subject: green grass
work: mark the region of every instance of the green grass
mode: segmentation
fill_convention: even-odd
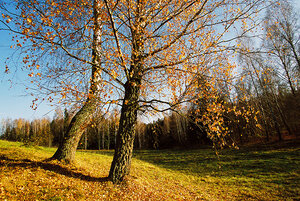
[[[135,150],[132,162],[131,173],[124,183],[118,185],[114,185],[106,179],[114,151],[77,151],[76,156],[76,163],[72,165],[61,164],[56,161],[48,162],[42,161],[54,154],[55,148],[27,147],[20,143],[0,141],[0,200],[124,200],[300,200],[300,167],[300,146],[268,148],[264,147],[258,148],[244,148],[240,150],[224,150],[217,156],[212,149],[186,150],[164,150],[160,151],[148,150]]]

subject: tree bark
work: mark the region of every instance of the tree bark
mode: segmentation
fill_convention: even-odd
[[[84,144],[85,142],[84,149],[87,150],[87,131],[85,129],[84,134],[84,142],[85,140]]]
[[[105,127],[103,127],[102,132],[102,139],[101,137],[102,140],[101,144],[102,142],[102,148],[104,151],[105,147],[105,137],[104,139],[105,131]]]
[[[107,134],[107,150],[111,149],[110,148],[110,122],[108,119],[108,123]]]
[[[92,66],[91,83],[86,102],[73,118],[65,134],[62,142],[55,153],[51,158],[63,161],[70,163],[75,159],[75,153],[80,139],[86,127],[90,123],[91,115],[94,113],[97,106],[97,102],[99,82],[101,81],[101,70],[99,69],[100,63],[101,42],[102,30],[102,25],[101,12],[102,6],[100,0],[94,0],[93,8],[94,12],[94,33],[93,37],[92,58]]]
[[[127,81],[125,85],[125,95],[122,107],[118,133],[117,133],[115,153],[111,166],[109,174],[109,178],[114,182],[112,183],[118,183],[122,181],[126,175],[128,175],[130,171],[131,160],[133,148],[134,139],[135,135],[135,127],[137,120],[138,100],[139,96],[140,84],[140,80],[137,82],[133,82]]]
[[[113,183],[118,183],[122,181],[126,175],[128,175],[130,171],[131,161],[133,148],[135,133],[135,128],[137,121],[137,112],[139,108],[138,99],[139,101],[140,91],[141,85],[143,64],[144,42],[143,35],[144,37],[144,28],[142,25],[146,20],[140,16],[141,11],[144,5],[143,6],[139,1],[136,12],[136,17],[134,25],[134,29],[131,30],[132,36],[132,48],[131,63],[129,71],[127,74],[127,82],[124,84],[125,92],[121,110],[121,115],[119,123],[119,129],[117,134],[115,151],[109,174],[109,178],[111,179]],[[110,12],[111,22],[114,24],[112,17]],[[115,33],[115,37],[118,42],[117,36]]]
[[[75,153],[80,139],[86,127],[89,122],[90,117],[96,107],[96,104],[92,101],[87,103],[86,103],[72,119],[72,120],[63,139],[54,155],[53,155],[51,159],[55,159],[69,163],[73,162],[75,158]]]
[[[99,125],[97,125],[97,129],[98,139],[98,149],[101,150],[101,129],[100,131],[101,127],[100,129]]]

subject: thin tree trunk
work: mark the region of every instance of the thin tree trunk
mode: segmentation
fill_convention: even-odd
[[[107,148],[109,151],[110,147],[110,123],[108,119],[108,123],[107,136],[108,134],[107,139],[108,137],[107,142]]]
[[[299,51],[298,53],[297,50],[293,42],[293,38],[291,32],[289,32],[287,33],[288,37],[286,39],[289,44],[291,47],[293,54],[298,66],[298,70],[300,71],[300,57],[298,55]]]
[[[114,137],[114,144],[116,148],[116,144],[117,140],[116,141],[117,137],[117,135],[118,129],[117,131],[117,126],[115,124]]]
[[[279,126],[275,118],[274,122],[275,124],[275,128],[278,136],[278,140],[281,141],[282,141],[282,137]]]
[[[102,130],[102,148],[104,151],[105,147],[105,141],[104,136],[105,138],[104,134],[105,136],[105,126]]]
[[[277,97],[273,91],[272,89],[272,93],[274,97],[274,102],[275,100],[276,107],[278,111],[282,121],[287,130],[290,136],[291,134],[292,136],[292,129],[291,131],[290,127],[287,122],[286,119],[285,115],[283,113]],[[279,138],[280,142],[282,138],[280,134]]]
[[[269,128],[268,128],[269,126],[266,121],[266,115],[265,111],[263,107],[264,104],[263,104],[261,99],[259,99],[258,102],[258,106],[262,114],[262,121],[263,121],[266,134],[266,140],[268,143],[270,139],[269,138]],[[250,74],[251,80],[254,86],[257,98],[258,96],[259,98],[259,93],[256,85],[255,84],[254,78],[253,77],[251,72]],[[253,64],[252,62],[251,64],[257,76],[257,70],[256,72]],[[260,86],[261,88],[262,86],[262,85],[260,81],[259,80]]]
[[[263,119],[266,135],[266,141],[269,142],[270,141],[270,137],[268,136],[270,136],[269,131],[269,126],[266,122],[266,118],[264,112],[262,114],[264,119]]]
[[[52,140],[51,135],[50,124],[49,127],[47,126],[48,127],[47,130],[48,136],[49,144],[48,144],[50,148],[52,145]]]
[[[85,130],[84,133],[85,144],[84,149],[87,150],[87,130]]]
[[[177,137],[179,145],[180,144],[182,144],[181,135],[182,135],[182,131],[180,123],[180,117],[179,115],[175,113],[174,115],[177,132]]]
[[[286,61],[286,59],[283,54],[282,56],[280,51],[279,53],[279,57],[284,69],[286,75],[288,80],[289,85],[291,89],[292,94],[295,96],[295,90],[293,86],[289,71],[288,72],[288,67]]]
[[[138,139],[139,149],[142,149],[142,143],[141,134],[142,136],[141,125],[138,129]]]
[[[98,149],[101,150],[101,135],[100,137],[101,133],[101,129],[100,131],[101,127],[100,129],[99,124],[97,128],[98,140]]]

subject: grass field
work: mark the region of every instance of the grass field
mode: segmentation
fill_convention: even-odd
[[[106,179],[109,169],[113,151],[77,151],[76,162],[73,166],[59,163],[57,161],[45,162],[54,152],[55,148],[33,147],[27,147],[20,143],[0,141],[0,200],[134,200],[256,200],[300,200],[300,146],[271,147],[245,148],[238,150],[224,150],[217,157],[213,150],[209,149],[189,150],[135,151],[130,175],[125,182],[119,185],[114,185]]]

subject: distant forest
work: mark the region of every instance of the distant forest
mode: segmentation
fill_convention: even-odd
[[[225,122],[223,123],[229,131],[229,134],[225,140],[226,146],[232,147],[237,145],[261,143],[299,138],[300,134],[300,93],[298,89],[294,94],[286,90],[277,87],[277,93],[265,92],[259,96],[253,98],[247,102],[241,102],[237,105],[227,105],[238,111],[250,106],[251,104],[253,110],[258,111],[247,116],[239,116],[229,113],[224,116]],[[165,117],[149,124],[138,122],[136,129],[136,136],[134,144],[136,149],[198,148],[204,145],[213,145],[213,140],[207,136],[209,129],[200,123],[196,124],[192,121],[196,118],[194,111],[198,109],[206,111],[204,99],[197,105],[192,105],[189,110],[181,114],[173,112],[166,114]],[[24,143],[30,145],[57,146],[63,137],[75,110],[66,110],[57,109],[53,119],[45,118],[29,121],[21,118],[13,120],[7,119],[2,121],[1,139],[24,142]],[[94,116],[92,122],[86,130],[80,141],[79,149],[114,149],[118,125],[118,114],[114,113],[107,117],[103,115]]]

